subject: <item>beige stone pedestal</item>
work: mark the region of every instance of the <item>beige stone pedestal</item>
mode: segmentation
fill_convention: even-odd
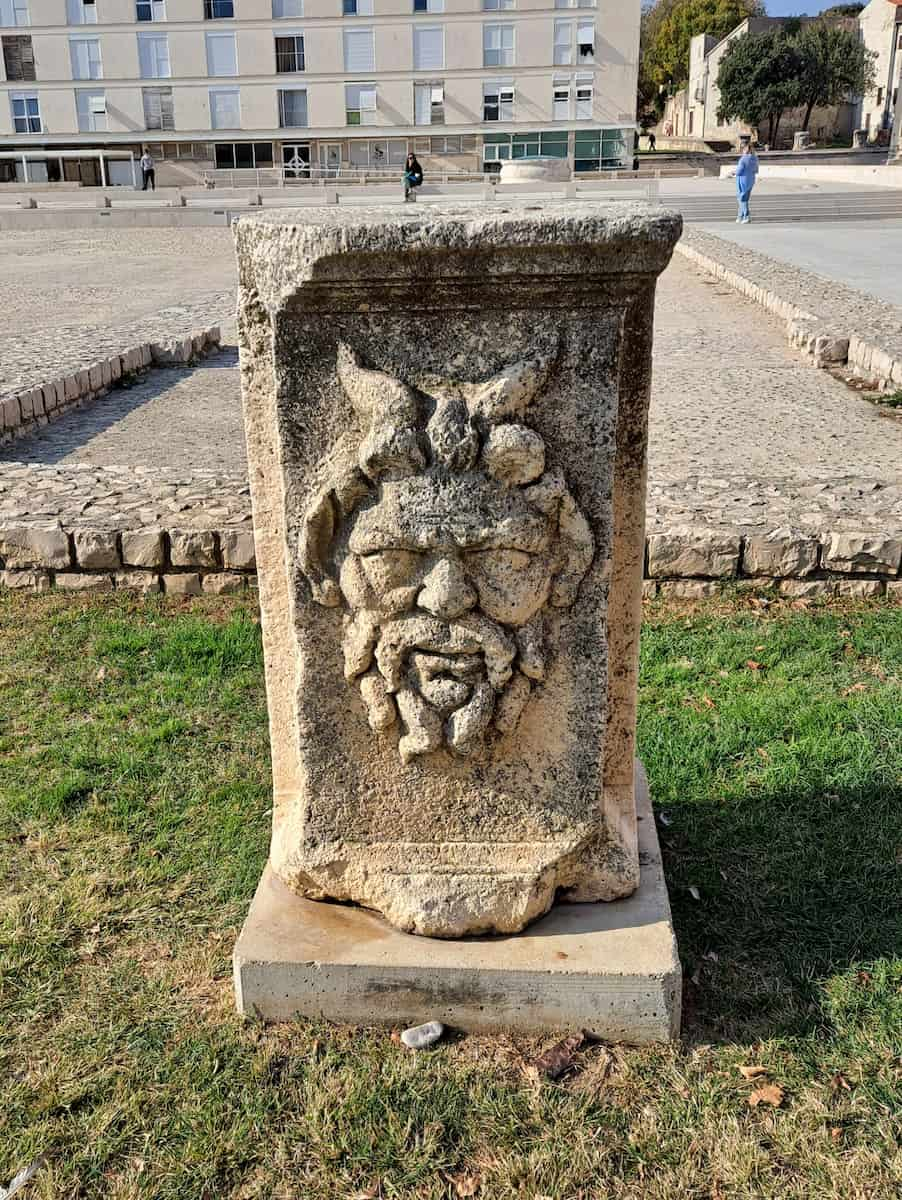
[[[626,899],[605,903],[559,905],[523,932],[510,936],[441,940],[403,933],[375,913],[355,906],[308,901],[291,891],[267,867],[234,952],[235,987],[240,1012],[270,1020],[286,1020],[299,1015],[346,1023],[412,1025],[435,1019],[465,1031],[587,1030],[607,1040],[644,1044],[672,1039],[679,1031],[681,978],[657,836],[644,772],[638,764],[636,786],[641,878],[639,889]]]

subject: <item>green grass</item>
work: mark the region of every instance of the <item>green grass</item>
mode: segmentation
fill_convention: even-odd
[[[899,1128],[902,1031],[902,821],[902,610],[889,607],[651,610],[644,637],[640,740],[657,808],[686,982],[683,1043],[654,1049],[589,1046],[562,1083],[537,1082],[527,1064],[550,1041],[452,1036],[435,1052],[413,1057],[382,1032],[303,1023],[273,1028],[242,1022],[232,1013],[230,950],[266,856],[270,798],[259,629],[251,606],[239,603],[4,598],[0,598],[0,1103],[0,1186],[38,1156],[46,1159],[24,1196],[172,1200],[381,1197],[482,1197],[627,1198],[840,1197],[890,1199],[902,1186]],[[786,1090],[781,1107],[749,1107],[748,1094],[764,1081]],[[747,1083],[739,1065],[766,1066],[764,1079]]]

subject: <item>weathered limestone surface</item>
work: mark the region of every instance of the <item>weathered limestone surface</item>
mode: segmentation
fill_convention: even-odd
[[[489,215],[468,210],[308,210],[241,220],[238,225],[240,352],[270,714],[275,796],[271,865],[281,880],[305,897],[350,900],[377,909],[400,929],[440,937],[519,930],[548,909],[558,892],[575,901],[609,900],[631,894],[639,883],[634,784],[636,666],[644,548],[645,453],[654,285],[680,233],[679,217],[632,206],[512,206]]]

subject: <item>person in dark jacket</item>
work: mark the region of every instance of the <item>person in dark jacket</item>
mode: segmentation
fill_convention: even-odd
[[[423,170],[415,155],[411,153],[407,157],[404,174],[404,192],[405,200],[409,199],[411,192],[422,184],[423,180]]]

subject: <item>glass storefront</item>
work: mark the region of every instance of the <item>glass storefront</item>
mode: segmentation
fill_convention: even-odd
[[[516,134],[486,132],[483,136],[483,161],[485,171],[496,171],[504,161],[541,156],[568,158],[570,133],[566,129],[540,132]],[[573,133],[574,167],[576,172],[588,172],[627,167],[629,132],[621,129],[591,130],[578,130]]]

